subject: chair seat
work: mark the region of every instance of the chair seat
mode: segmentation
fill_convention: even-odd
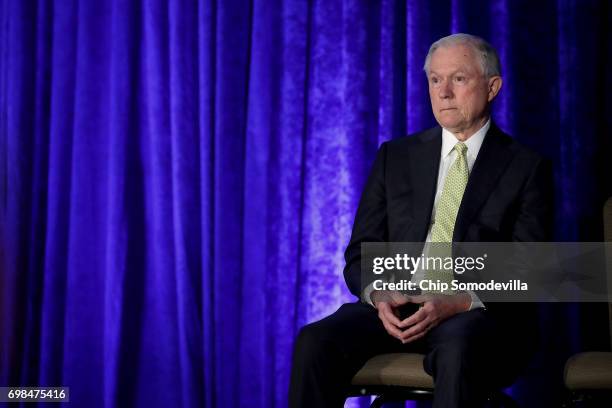
[[[589,390],[593,389],[606,390],[612,390],[612,352],[584,352],[572,356],[567,362],[565,368],[565,385],[571,390]]]
[[[423,366],[424,355],[412,353],[394,353],[378,355],[372,358],[356,373],[352,380],[352,385],[369,385],[398,386],[416,388],[425,388],[432,389],[434,385],[432,377],[424,371]]]

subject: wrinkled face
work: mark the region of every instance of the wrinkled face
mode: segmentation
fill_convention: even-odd
[[[447,47],[439,47],[431,56],[428,75],[429,91],[434,116],[440,125],[454,133],[469,137],[479,129],[485,122],[488,115],[489,104],[496,96],[501,86],[501,78],[497,76],[486,80],[477,55],[471,47],[462,45]]]

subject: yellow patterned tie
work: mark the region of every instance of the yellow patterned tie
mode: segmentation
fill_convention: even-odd
[[[437,205],[431,239],[432,243],[448,243],[448,245],[432,245],[428,256],[444,258],[452,256],[451,244],[457,215],[468,180],[469,172],[466,155],[467,151],[467,147],[463,142],[458,142],[452,149],[456,151],[457,155],[447,174],[441,196]],[[446,283],[450,286],[453,276],[453,270],[434,270],[426,269],[425,274],[425,279]],[[455,293],[451,290],[442,292],[438,291],[428,291],[431,293],[439,293],[450,294]]]

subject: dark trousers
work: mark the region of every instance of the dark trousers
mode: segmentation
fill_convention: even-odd
[[[374,307],[361,303],[343,304],[333,315],[303,327],[295,341],[289,399],[291,407],[343,407],[351,379],[369,358],[379,354],[397,352],[417,352],[425,354],[424,368],[434,379],[434,408],[467,407],[472,408],[483,406],[490,390],[511,384],[528,360],[527,352],[530,348],[527,334],[518,327],[514,329],[502,326],[489,311],[477,309],[455,315],[434,328],[421,340],[404,345],[386,332]],[[520,316],[516,316],[516,324],[520,324]]]

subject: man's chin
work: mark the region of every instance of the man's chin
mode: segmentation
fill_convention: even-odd
[[[440,126],[452,132],[457,129],[461,128],[461,122],[458,120],[443,120],[446,118],[438,118],[438,122]]]

